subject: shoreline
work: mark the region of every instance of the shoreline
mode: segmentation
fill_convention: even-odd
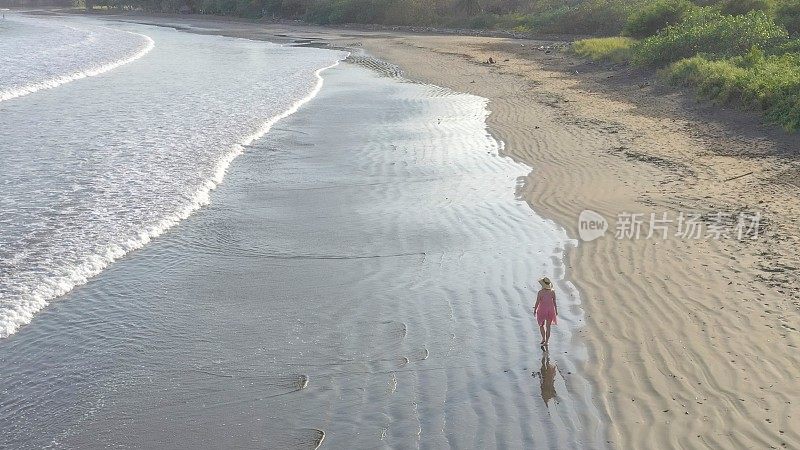
[[[175,447],[182,446],[315,448],[323,438],[333,448],[384,445],[450,447],[604,447],[602,429],[586,378],[576,368],[576,353],[568,344],[568,326],[559,327],[549,359],[534,350],[538,331],[530,326],[530,272],[553,276],[564,272],[560,257],[566,232],[538,216],[514,195],[518,179],[530,169],[498,155],[500,144],[486,131],[486,99],[410,81],[354,64],[344,64],[325,73],[325,86],[313,102],[282,122],[236,159],[207,207],[54,304],[0,347],[0,360],[7,361],[9,394],[2,416],[8,419],[9,442],[21,448],[52,442],[71,447],[128,446]],[[147,92],[130,79],[160,76],[182,48],[189,57],[200,48],[219,43],[276,50],[277,46],[135,26],[158,41],[153,57],[112,77],[96,78],[53,93],[80,104],[82,91],[101,93],[105,84],[143,95],[121,95],[120,116],[143,102]],[[564,325],[578,322],[565,301]],[[281,49],[288,68],[295,50]],[[217,55],[227,54],[228,45],[217,47]]]
[[[780,156],[797,138],[759,133],[762,126],[733,130],[715,115],[706,124],[681,113],[681,95],[647,100],[647,95],[611,98],[611,91],[593,78],[566,75],[567,60],[555,61],[536,48],[548,42],[460,36],[432,36],[300,26],[232,23],[231,28],[212,33],[268,40],[282,34],[347,47],[358,41],[369,54],[401,67],[409,78],[490,99],[490,131],[505,143],[505,154],[534,168],[517,190],[540,215],[555,221],[577,239],[577,213],[588,208],[610,218],[621,212],[731,211],[760,204],[770,224],[763,242],[691,241],[616,240],[609,236],[571,249],[565,257],[568,277],[579,290],[588,325],[580,339],[588,345],[591,357],[584,370],[594,385],[597,405],[609,421],[611,444],[623,448],[650,448],[655,441],[670,447],[791,447],[800,445],[800,434],[790,426],[800,403],[796,371],[799,365],[797,252],[786,243],[797,242],[797,185],[793,184],[795,161]],[[764,176],[734,178],[749,170]],[[494,65],[482,64],[490,55],[500,63]]]
[[[648,448],[652,442],[664,442],[670,447],[736,447],[796,445],[798,437],[789,431],[795,408],[787,398],[800,399],[793,368],[798,367],[796,329],[778,327],[797,325],[796,311],[777,288],[758,283],[763,275],[756,260],[757,246],[729,242],[621,241],[607,238],[583,244],[566,255],[571,277],[580,290],[588,321],[587,343],[594,360],[586,369],[600,396],[601,409],[610,416],[611,441],[622,448]],[[620,98],[611,99],[583,90],[587,86],[556,72],[537,67],[538,60],[502,64],[520,56],[506,49],[518,42],[480,42],[486,39],[419,37],[405,37],[374,45],[368,49],[408,70],[414,78],[491,98],[489,126],[505,142],[508,153],[535,168],[523,195],[537,212],[565,226],[571,237],[577,237],[577,216],[582,209],[592,209],[609,218],[620,212],[660,212],[680,209],[708,211],[711,202],[681,198],[682,170],[697,172],[714,167],[691,167],[698,143],[655,127],[661,121],[638,117],[635,106]],[[749,383],[735,375],[736,371],[757,372],[745,354],[772,361],[773,376],[753,376]],[[735,212],[738,194],[720,185],[715,192],[704,184],[693,188],[723,198],[719,201]],[[426,52],[426,62],[438,57],[451,67],[445,74],[429,69],[437,64],[411,64],[414,52]],[[727,161],[725,176],[739,176],[750,161]],[[770,399],[763,394],[765,386],[778,386],[772,377],[782,380]],[[701,300],[693,292],[699,281],[707,282]],[[529,90],[510,87],[516,82],[534,82]],[[758,314],[763,298],[773,317]],[[730,302],[738,298],[750,310],[742,311]],[[781,223],[792,230],[791,209]],[[493,54],[499,65],[480,64]],[[779,246],[783,239],[770,235],[771,246]],[[674,429],[692,430],[692,435],[676,435]],[[727,398],[708,401],[726,390]],[[797,255],[781,255],[783,260],[794,261]],[[787,347],[775,348],[774,341],[783,341]],[[769,416],[755,423],[748,418]],[[660,152],[666,147],[679,155]],[[608,116],[628,121],[608,121]],[[752,329],[741,328],[749,321]],[[694,361],[681,361],[686,355]],[[723,415],[716,408],[728,409]]]

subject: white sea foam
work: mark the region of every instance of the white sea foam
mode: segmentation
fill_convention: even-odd
[[[287,49],[282,52],[316,52],[306,62],[301,55],[295,63],[285,64],[288,73],[268,84],[269,92],[240,94],[245,100],[235,103],[229,86],[216,93],[202,90],[186,90],[197,98],[165,98],[161,91],[184,82],[178,77],[153,75],[163,86],[149,79],[141,82],[152,92],[145,92],[135,85],[110,99],[86,99],[87,109],[93,104],[107,115],[85,112],[88,129],[98,128],[93,141],[93,133],[84,131],[87,142],[63,143],[74,138],[75,130],[65,123],[53,128],[52,137],[59,147],[56,154],[65,156],[65,164],[74,168],[61,168],[57,162],[43,163],[48,150],[36,147],[49,140],[48,126],[41,126],[42,137],[32,138],[21,129],[25,120],[41,125],[35,111],[17,111],[18,116],[8,115],[6,125],[0,117],[0,127],[14,124],[18,134],[10,133],[11,142],[0,141],[0,151],[13,145],[38,149],[27,156],[22,151],[1,156],[35,177],[23,178],[16,171],[2,174],[10,195],[0,199],[0,243],[6,250],[0,250],[0,338],[10,336],[56,298],[87,282],[125,254],[140,248],[210,202],[210,193],[221,183],[232,161],[256,140],[317,95],[323,84],[322,71],[337,65],[344,54],[315,49]],[[140,57],[154,49],[153,39],[147,37],[147,44],[132,56],[83,72],[80,78],[107,71]],[[169,52],[159,56],[154,68],[174,66],[174,59],[191,48],[178,48],[173,44]],[[245,42],[231,46],[246,46],[248,56],[259,55],[257,45],[273,49],[273,44]],[[256,60],[256,67],[267,71],[263,75],[282,76],[265,55],[267,63]],[[113,136],[109,142],[96,142],[116,126],[125,126],[125,136]],[[178,40],[235,40],[210,36],[189,36],[180,32]],[[226,99],[232,102],[230,116],[219,116],[213,108],[223,108]],[[274,114],[260,124],[245,115],[264,112]],[[311,81],[304,75],[305,67],[327,60],[323,68],[310,68]],[[156,108],[152,115],[135,116],[134,112],[142,108]],[[88,87],[90,95],[102,96],[100,85]],[[227,80],[205,80],[212,88]],[[111,77],[101,83],[126,84]],[[38,192],[29,196],[25,183]],[[118,101],[120,110],[107,109]],[[164,106],[151,103],[163,99]],[[59,113],[47,110],[42,115]],[[241,71],[256,70],[244,66]],[[211,50],[206,57],[215,57]]]
[[[69,43],[61,43],[61,47],[71,47],[75,52],[69,63],[54,70],[67,72],[53,77],[43,71],[32,70],[33,67],[45,67],[40,60],[51,56],[53,48],[41,48],[42,43],[33,43],[32,49],[30,39],[9,40],[0,48],[7,55],[3,59],[7,71],[18,68],[17,73],[0,73],[0,102],[27,95],[45,89],[51,89],[69,82],[102,74],[141,58],[154,48],[155,42],[148,35],[101,26],[88,26],[81,28],[59,23],[45,22],[22,18],[13,18],[17,26],[31,26],[54,30],[53,34],[68,32],[85,36],[81,41]],[[134,39],[120,39],[124,45],[118,45],[113,52],[99,52],[97,46],[91,44],[102,44],[95,35],[100,31],[119,36],[128,36]],[[19,58],[24,58],[30,64],[20,64]],[[11,62],[11,58],[18,59]],[[113,58],[105,60],[101,58]]]
[[[30,94],[45,89],[51,89],[66,83],[84,78],[98,75],[112,70],[141,58],[153,49],[155,45],[154,41],[148,36],[136,33],[130,33],[142,37],[146,43],[135,53],[129,57],[111,62],[100,66],[37,82],[16,88],[0,91],[0,102]]]

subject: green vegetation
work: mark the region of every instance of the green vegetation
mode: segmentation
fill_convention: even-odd
[[[623,31],[626,35],[638,38],[642,38],[654,35],[661,29],[680,23],[691,12],[697,10],[697,6],[693,3],[687,0],[657,0],[646,4],[631,13],[628,19]]]
[[[800,129],[800,53],[789,53],[781,55],[767,55],[756,49],[745,55],[723,60],[710,60],[701,56],[697,56],[677,62],[665,70],[665,76],[672,82],[696,87],[703,96],[727,103],[734,102],[742,105],[763,109],[771,122],[778,124],[791,131]]]
[[[646,0],[74,0],[76,4],[90,8],[114,8],[152,12],[212,14],[259,18],[301,19],[320,24],[358,23],[371,24],[430,26],[457,28],[492,29],[526,32],[576,34],[616,34],[621,31],[631,11]]]
[[[742,54],[753,48],[768,49],[788,41],[788,32],[773,21],[762,11],[751,11],[746,14],[733,16],[710,11],[693,12],[680,24],[667,27],[656,34],[642,41],[635,51],[634,62],[640,65],[659,66],[701,53],[712,58],[728,57]]]
[[[304,18],[309,21],[321,24],[331,24],[351,22],[376,24],[387,23],[402,25],[431,25],[437,14],[437,3],[419,0],[331,0],[313,2],[305,9]]]
[[[757,11],[770,12],[775,5],[773,1],[769,0],[726,0],[720,3],[721,8],[720,9],[723,14],[732,15],[739,15],[746,14],[751,11]]]
[[[578,41],[573,44],[573,51],[577,54],[595,60],[627,61],[637,66],[658,68],[664,79],[671,83],[692,88],[701,96],[719,102],[763,111],[767,120],[793,132],[800,129],[800,14],[800,0],[734,0],[708,1],[655,0],[639,3],[643,6],[630,14],[622,31],[622,35],[641,38],[637,41],[615,38],[597,38]]]
[[[776,22],[785,28],[791,35],[797,35],[800,31],[800,0],[786,0],[777,5],[775,12]]]
[[[594,38],[577,41],[572,45],[572,51],[576,54],[596,61],[603,60],[608,60],[617,63],[627,62],[631,59],[632,49],[636,41],[628,37],[609,37],[607,38]]]
[[[552,18],[550,23],[541,23],[538,27],[532,27],[534,31],[554,33],[608,35],[619,34],[627,21],[628,16],[636,5],[641,2],[634,1],[608,0],[586,0],[570,7],[563,9],[559,15]],[[536,16],[539,11],[533,11],[532,16]]]

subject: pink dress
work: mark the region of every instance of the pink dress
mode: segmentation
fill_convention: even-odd
[[[544,325],[546,320],[556,324],[556,319],[555,294],[554,290],[548,289],[543,289],[538,292],[537,299],[539,303],[536,313],[536,317],[537,321],[540,326]]]

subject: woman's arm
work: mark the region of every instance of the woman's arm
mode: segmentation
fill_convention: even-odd
[[[538,292],[537,295],[537,297],[534,308],[534,314],[535,314],[540,303],[540,299],[541,297]]]
[[[556,299],[556,295],[554,291],[553,296],[553,300],[555,311],[556,317],[558,314],[558,308]]]

